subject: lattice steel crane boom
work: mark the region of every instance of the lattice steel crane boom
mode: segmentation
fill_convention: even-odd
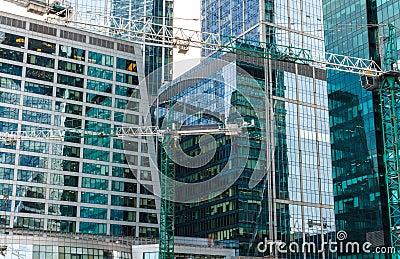
[[[237,37],[231,37],[210,33],[184,29],[166,25],[155,24],[146,18],[135,20],[129,20],[119,17],[97,13],[83,12],[71,8],[67,6],[53,5],[47,5],[47,14],[52,14],[45,19],[48,23],[75,27],[112,36],[124,38],[133,42],[138,42],[143,44],[167,47],[177,47],[181,53],[186,53],[190,47],[200,48],[208,50],[227,52],[255,57],[305,64],[315,67],[357,74],[361,76],[365,90],[379,92],[381,105],[384,151],[384,161],[386,170],[385,177],[387,186],[390,223],[390,229],[392,246],[396,248],[397,253],[400,253],[400,174],[399,120],[400,116],[400,88],[398,62],[395,55],[397,51],[393,25],[389,25],[389,35],[385,58],[385,70],[381,69],[375,61],[361,58],[309,50],[305,49],[247,40],[241,34]],[[24,6],[39,1],[19,0],[6,0]],[[171,216],[161,210],[161,218]],[[172,258],[162,254],[161,259]],[[170,170],[165,162],[164,170]],[[165,157],[161,157],[164,162]]]

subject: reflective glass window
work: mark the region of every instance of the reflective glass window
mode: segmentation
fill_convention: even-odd
[[[66,105],[65,103],[65,110],[64,112],[66,113],[78,115],[82,115],[82,106],[80,105],[67,103]]]
[[[116,206],[134,207],[136,207],[136,199],[135,197],[131,197],[116,195],[112,195],[111,198],[111,205]]]
[[[17,185],[16,188],[16,196],[21,197],[26,197],[40,199],[44,199],[46,195],[46,189],[43,187],[30,186],[22,185]]]
[[[111,128],[110,124],[106,123],[93,121],[87,120],[86,119],[85,125],[85,129],[92,130],[90,131],[102,132],[107,131]]]
[[[30,182],[35,183],[47,183],[47,173],[43,172],[32,171],[26,170],[18,170],[17,180],[20,181]]]
[[[10,93],[5,91],[0,91],[0,102],[8,104],[13,104],[17,105],[19,104],[20,96],[19,94]]]
[[[18,228],[37,229],[44,229],[44,219],[37,218],[33,218],[21,217],[17,216],[19,217],[15,217],[14,223],[14,227]],[[23,205],[25,204],[22,202],[18,202],[18,204]]]
[[[87,89],[92,90],[98,91],[100,92],[111,93],[112,88],[112,84],[103,82],[96,81],[94,80],[90,80],[90,78],[87,82]]]
[[[76,222],[72,221],[57,220],[53,219],[49,219],[47,229],[51,231],[68,232],[76,232]]]
[[[52,96],[53,94],[53,87],[51,86],[40,84],[30,82],[26,82],[25,85],[25,91],[27,92],[39,94],[48,96]]]
[[[118,72],[116,74],[116,81],[119,82],[129,84],[135,85],[139,85],[139,81],[138,76],[130,75],[124,73]]]
[[[0,167],[0,179],[7,180],[11,180],[13,179],[14,169],[12,168],[6,168]]]
[[[23,103],[24,106],[29,107],[46,110],[53,110],[52,105],[53,101],[49,99],[42,98],[31,96],[24,96]]]
[[[5,121],[0,120],[0,130],[4,132],[17,131],[18,125],[18,124]],[[1,91],[0,93],[0,98],[1,96]],[[12,155],[11,153],[10,155]]]
[[[150,181],[152,180],[151,171],[145,170],[141,170],[140,173],[141,180]]]
[[[34,65],[41,66],[49,68],[54,68],[54,66],[55,62],[53,58],[49,58],[41,56],[30,54],[28,54],[27,59],[28,64],[32,64]]]
[[[110,138],[108,137],[104,137],[100,138],[85,138],[85,145],[89,145],[93,146],[104,147],[109,148],[110,146]],[[93,173],[95,173],[94,171]]]
[[[84,79],[82,78],[70,76],[66,75],[58,74],[57,82],[61,84],[69,85],[72,86],[82,88],[84,85]]]
[[[82,180],[82,188],[87,188],[103,190],[107,190],[108,188],[108,180],[103,179],[93,178],[83,177]]]
[[[12,184],[8,184],[2,183],[0,186],[0,193],[3,195],[8,195],[8,196],[12,195],[12,188],[13,188]]]
[[[22,68],[21,66],[13,65],[5,63],[0,62],[0,72],[3,73],[19,76],[23,75],[22,74]]]
[[[81,74],[85,73],[84,72],[84,65],[74,63],[60,60],[58,65],[58,69],[64,71]]]
[[[7,49],[0,48],[0,58],[15,61],[22,62],[23,60],[23,52],[16,51]]]
[[[94,108],[87,109],[86,114],[87,117],[95,118],[100,119],[110,120],[111,116],[111,112],[112,111],[99,108],[93,107]]]
[[[31,68],[26,68],[26,76],[29,78],[40,80],[44,81],[53,82],[54,78],[54,74],[55,73],[42,70]]]
[[[28,151],[38,153],[47,153],[49,150],[49,143],[42,142],[36,141],[26,140],[22,140],[24,141],[20,141],[20,149],[23,151]]]
[[[158,230],[157,228],[147,227],[139,227],[139,237],[148,237],[146,238],[154,237],[152,238],[158,237]]]
[[[128,123],[132,124],[139,125],[139,115],[133,114],[127,114],[125,117],[125,121]]]
[[[102,65],[110,67],[113,67],[114,57],[109,55],[89,51],[88,56],[88,62],[90,62],[96,64]]]
[[[108,201],[108,195],[106,194],[97,193],[87,192],[82,192],[81,197],[81,202],[86,203],[94,204],[98,204],[107,205]]]
[[[75,172],[79,172],[79,162],[75,161],[63,160],[62,167],[63,165],[63,170],[68,171]]]
[[[83,218],[102,219],[107,219],[107,209],[101,208],[85,207],[81,207],[80,210],[80,217]]]
[[[83,93],[79,91],[68,89],[61,88],[57,88],[56,92],[56,96],[60,98],[63,98],[76,101],[83,101]]]
[[[51,174],[50,177],[50,184],[55,185],[69,186],[74,187],[78,187],[78,178],[77,176],[67,175],[55,174]]]
[[[32,167],[43,168],[47,168],[48,160],[48,158],[41,157],[37,156],[25,155],[20,155],[19,160],[19,164],[22,166]]]
[[[113,78],[113,71],[101,68],[93,67],[88,67],[88,70],[87,75],[89,76],[96,77],[102,79],[111,80],[112,82]]]
[[[125,192],[132,193],[136,193],[137,191],[137,185],[136,183],[132,183],[117,181],[112,181],[112,190],[114,191]]]
[[[146,198],[140,198],[140,205],[139,203],[140,208],[149,209],[156,209],[156,204],[154,199]]]
[[[115,210],[111,210],[110,220],[123,221],[132,222],[136,222],[136,212],[132,211]]]
[[[121,99],[117,98],[115,98],[115,108],[126,109],[128,105],[128,100]]]
[[[19,109],[13,108],[8,107],[0,106],[0,117],[4,118],[17,120],[18,119],[18,115]]]
[[[69,205],[53,204],[49,204],[49,206],[48,211],[49,215],[61,216],[72,217],[76,217],[77,215],[77,208],[78,207]]]
[[[113,153],[112,160],[113,163],[126,164],[127,164],[126,158],[124,153]]]
[[[25,121],[38,123],[50,125],[51,123],[51,115],[46,113],[37,112],[24,110],[22,113],[22,120]]]
[[[140,212],[139,215],[139,222],[145,223],[149,223],[156,224],[158,223],[157,219],[157,215],[156,213],[152,213]]]
[[[111,224],[110,227],[110,233],[111,235],[126,236],[136,236],[136,230],[135,226],[119,225],[121,224],[115,225],[117,224]]]
[[[111,106],[112,102],[112,98],[107,96],[96,94],[88,93],[87,96],[87,102],[89,103],[96,104],[104,106]]]
[[[76,202],[78,198],[78,193],[79,192],[70,190],[54,189],[50,188],[49,191],[49,198],[52,200],[67,201]]]
[[[0,75],[0,87],[3,88],[9,89],[20,90],[21,88],[21,81],[19,80],[13,79],[2,77]]]
[[[79,158],[80,156],[80,147],[68,146],[65,145],[63,148],[63,154],[64,156],[73,157]]]
[[[39,40],[33,39],[29,39],[28,42],[28,48],[29,50],[33,50],[39,52],[50,54],[55,54],[56,50],[56,45],[55,43],[47,42]]]
[[[123,59],[118,57],[117,60],[117,68],[123,70],[134,72],[137,72],[137,68],[136,61]]]
[[[63,45],[60,45],[59,50],[59,55],[62,57],[78,60],[80,60],[84,61],[85,59],[85,50],[80,49]]]
[[[132,179],[136,179],[135,175],[137,174],[137,170],[135,169],[125,168],[113,166],[112,169],[112,173],[114,177],[127,178]]]
[[[65,120],[64,125],[65,127],[70,128],[81,128],[82,124],[82,120],[81,119],[71,118],[67,117]],[[78,141],[79,143],[79,138],[78,140],[75,136],[74,138],[72,133],[69,133],[72,137],[64,139],[66,141],[72,142],[76,143]],[[57,107],[57,101],[56,103],[56,109]]]
[[[25,43],[25,37],[23,36],[13,34],[0,31],[0,44],[2,44],[10,46],[23,48]]]
[[[115,90],[115,94],[117,95],[126,96],[128,97],[140,99],[141,98],[140,94],[140,90],[135,88],[125,86],[117,85],[116,84]]]
[[[108,165],[96,164],[88,163],[84,163],[83,166],[83,173],[98,175],[108,175],[109,171],[109,167]]]
[[[114,121],[119,122],[125,122],[125,113],[123,112],[114,112]]]
[[[124,140],[120,139],[118,139],[114,138],[113,141],[113,148],[116,149],[124,150]]]
[[[9,153],[0,152],[0,163],[7,164],[11,164],[15,165],[15,154]],[[1,122],[0,124],[0,130],[1,128]]]
[[[79,232],[83,233],[98,234],[106,234],[107,228],[106,229],[106,224],[101,223],[87,222],[80,222]]]

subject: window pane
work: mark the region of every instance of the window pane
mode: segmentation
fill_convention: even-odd
[[[41,52],[49,54],[55,54],[55,52],[56,44],[50,42],[40,41],[42,40],[29,39],[28,45],[28,49],[31,50],[38,51],[36,52]]]

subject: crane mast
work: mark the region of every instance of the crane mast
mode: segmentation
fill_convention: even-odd
[[[400,167],[400,134],[399,130],[400,122],[400,73],[398,65],[396,40],[394,36],[394,26],[389,23],[389,35],[387,41],[386,51],[384,60],[387,71],[380,76],[380,86],[379,90],[381,111],[384,150],[383,159],[384,157],[386,187],[388,198],[389,217],[391,244],[396,250],[396,255],[400,254]]]
[[[383,71],[374,60],[322,52],[316,52],[311,50],[262,42],[246,40],[242,35],[231,37],[211,33],[194,31],[165,25],[155,24],[145,18],[136,20],[132,20],[96,13],[85,13],[78,10],[73,10],[67,6],[47,5],[47,14],[55,14],[46,18],[48,23],[66,26],[71,26],[144,44],[168,47],[177,47],[181,53],[186,53],[190,47],[219,51],[254,57],[304,64],[319,68],[358,74],[363,80],[363,88],[369,91],[379,91],[381,109],[384,151],[385,176],[388,198],[391,242],[397,253],[395,256],[400,253],[400,164],[399,130],[400,116],[400,84],[399,79],[400,73],[397,66],[396,48],[393,25],[389,25],[389,34]],[[160,259],[173,258],[173,202],[163,204],[161,211],[160,239],[165,243],[160,244]],[[50,138],[51,134],[40,136],[37,131],[32,135],[22,132],[12,134],[0,133],[0,141],[6,141],[10,144],[14,141],[35,138]],[[174,164],[166,153],[161,151],[161,167],[163,174],[173,178]],[[156,128],[148,128],[134,136],[144,134],[165,136],[166,132],[162,132]],[[23,0],[6,0],[26,7],[37,1]],[[133,129],[129,129],[119,135],[114,132],[107,133],[114,137],[129,136],[129,132],[138,132]],[[83,133],[83,135],[93,137],[93,133]],[[172,195],[164,190],[163,195]],[[86,19],[78,19],[85,14]],[[161,186],[162,189],[168,186]]]

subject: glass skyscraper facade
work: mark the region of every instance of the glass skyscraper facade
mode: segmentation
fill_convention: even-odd
[[[144,20],[154,24],[152,29],[155,31],[160,31],[162,25],[173,26],[173,0],[91,0],[87,1],[83,0],[73,0],[69,2],[74,9],[80,11],[75,20],[82,21],[91,24],[114,26],[108,23],[107,16],[126,19],[120,26],[129,29],[134,29],[126,24],[128,21],[142,21],[135,24],[140,30]],[[133,32],[122,31],[113,37],[125,39],[130,39],[134,38],[136,42],[142,42],[140,38],[143,38],[143,43],[148,43],[143,45],[142,56],[144,63],[145,76],[157,70],[157,74],[153,73],[152,80],[159,84],[172,79],[172,66],[164,70],[164,66],[172,62],[172,48],[164,46],[158,41],[144,40],[143,35]],[[83,25],[82,28],[89,31],[96,32],[96,28]],[[96,13],[100,15],[100,18],[95,18]]]
[[[230,105],[237,107],[248,123],[254,113],[250,107],[255,103],[272,109],[262,109],[264,114],[259,118],[259,134],[267,141],[266,146],[254,144],[258,141],[256,136],[250,139],[252,144],[250,151],[254,159],[265,165],[264,170],[248,161],[242,175],[228,191],[212,199],[196,203],[177,205],[175,225],[177,235],[207,237],[217,240],[236,249],[238,256],[267,256],[271,251],[258,251],[257,244],[265,239],[282,241],[288,243],[310,241],[317,243],[335,239],[335,227],[334,216],[327,88],[325,71],[307,66],[279,61],[256,59],[244,56],[235,56],[230,59],[231,67],[208,73],[210,78],[201,83],[194,84],[184,93],[173,95],[174,89],[169,96],[175,100],[182,100],[197,92],[206,93],[214,93],[225,98]],[[243,34],[248,39],[262,41],[268,43],[324,51],[324,41],[322,27],[322,2],[317,0],[297,1],[267,1],[203,0],[202,5],[202,30],[229,36],[237,36]],[[205,166],[194,169],[178,167],[176,171],[178,178],[183,181],[196,182],[204,181],[219,173],[229,158],[229,141],[220,136],[218,149],[213,161]],[[310,253],[274,254],[280,258],[334,258],[335,254]],[[199,147],[196,138],[184,138],[181,144],[189,154],[196,155]],[[268,173],[254,189],[249,188],[249,179],[255,170],[263,170]],[[258,87],[248,88],[246,80],[238,70],[244,70],[258,82]],[[220,79],[234,89],[228,90],[212,80]],[[248,103],[240,96],[240,92],[249,94]],[[170,86],[172,90],[178,81]],[[244,160],[236,159],[237,163]],[[211,54],[205,51],[205,55]]]
[[[329,95],[329,104],[331,133],[336,222],[337,230],[343,230],[348,232],[349,240],[362,242],[369,241],[375,246],[389,246],[390,242],[388,233],[389,229],[387,192],[384,174],[382,128],[379,94],[371,92],[362,89],[359,76],[335,71],[328,71],[327,76]],[[385,39],[388,35],[388,30],[386,26],[372,26],[376,24],[385,24],[392,23],[396,26],[400,26],[399,1],[337,1],[323,0],[325,31],[325,45],[328,52],[370,59],[374,60],[383,66],[382,58],[384,57]],[[369,254],[364,258],[371,258]],[[358,258],[363,258],[360,254]]]
[[[331,157],[328,114],[327,85],[325,81],[325,71],[307,66],[272,60],[255,59],[242,56],[233,56],[230,67],[210,72],[204,82],[195,84],[171,99],[182,100],[195,93],[214,93],[225,98],[229,104],[237,108],[248,123],[255,116],[251,107],[274,107],[270,110],[263,108],[262,116],[258,116],[259,134],[266,143],[257,144],[258,136],[251,136],[250,157],[240,178],[224,193],[209,200],[195,203],[177,205],[175,225],[177,235],[207,237],[219,241],[236,249],[238,256],[268,256],[271,251],[258,251],[257,244],[265,239],[282,241],[288,243],[310,241],[317,243],[334,239],[335,231],[333,200]],[[323,32],[319,30],[322,26],[322,3],[318,1],[208,1],[202,1],[202,30],[233,36],[237,36],[243,33],[248,39],[289,46],[318,50],[324,50]],[[176,170],[177,177],[182,181],[197,182],[206,180],[219,173],[230,158],[230,142],[223,136],[218,139],[220,144],[214,159],[205,166],[194,169],[179,166]],[[334,258],[335,254],[310,253],[278,254],[273,251],[280,258]],[[196,138],[185,138],[181,144],[189,154],[196,155],[198,147]],[[255,188],[249,188],[249,180],[253,172],[263,170],[268,173]],[[250,86],[239,70],[249,72],[247,76],[258,81],[257,86]],[[232,90],[212,81],[217,79],[229,84]],[[243,158],[235,157],[234,161],[239,164],[243,163]],[[244,93],[249,97],[247,101],[239,93]],[[199,119],[198,124],[205,121]],[[253,163],[258,160],[260,165]]]
[[[154,23],[154,31],[158,31],[161,29],[161,25],[173,26],[173,0],[112,0],[112,16],[121,17],[130,20],[145,20]],[[153,46],[145,43],[144,48],[145,75],[152,73],[154,71],[158,71],[157,77],[153,73],[153,78],[159,82],[168,81],[172,80],[172,71],[163,71],[162,68],[166,65],[172,62],[172,47]],[[150,40],[148,43],[152,43]]]
[[[206,78],[182,90],[180,82],[192,77],[191,73],[175,81],[161,95],[165,94],[175,101],[188,103],[192,95],[207,94],[200,102],[212,104],[213,100],[207,99],[211,93],[225,100],[224,104],[234,108],[220,107],[219,113],[226,113],[227,121],[232,120],[233,115],[229,111],[235,108],[247,123],[255,120],[256,129],[249,132],[249,156],[232,151],[232,137],[220,135],[216,136],[217,146],[216,153],[208,163],[197,168],[181,165],[176,168],[176,176],[179,181],[193,183],[210,180],[223,171],[228,170],[230,174],[240,173],[239,179],[223,193],[206,201],[177,204],[175,212],[175,235],[206,237],[217,241],[221,244],[235,249],[238,256],[262,256],[269,255],[270,251],[258,251],[257,245],[265,240],[278,240],[289,243],[296,242],[301,245],[305,241],[319,243],[334,239],[335,234],[331,170],[328,112],[326,106],[326,95],[305,90],[310,86],[323,90],[326,85],[324,81],[325,72],[305,66],[276,61],[265,64],[263,59],[256,60],[241,56],[236,56],[220,69],[209,71]],[[189,156],[199,155],[199,137],[186,137],[181,139],[180,145]],[[200,113],[186,119],[186,125],[222,123]],[[249,188],[249,181],[255,172],[267,173],[254,188]],[[335,254],[309,253],[306,258],[335,258]],[[274,103],[273,116],[265,108],[270,93]],[[279,254],[284,258],[303,258],[304,254],[296,253],[291,255]],[[285,81],[283,75],[288,75],[292,70],[293,78]],[[196,70],[207,69],[207,65],[201,66]],[[299,103],[299,95],[295,92],[301,92],[301,103]],[[245,165],[243,172],[239,172],[241,165]],[[314,79],[308,76],[314,72]],[[266,76],[265,70],[270,71]],[[269,127],[274,129],[272,134]],[[266,86],[265,82],[272,82]]]
[[[144,77],[140,47],[132,43],[63,27],[52,26],[46,23],[0,12],[0,128],[1,132],[76,128],[100,132],[121,126],[139,125],[147,108],[147,91],[140,82]],[[1,216],[4,227],[28,229],[140,237],[156,237],[158,233],[158,200],[137,181],[151,186],[152,169],[148,162],[150,152],[143,138],[132,139],[130,150],[124,150],[123,140],[115,138],[82,138],[71,132],[59,140],[34,139],[18,141],[11,145],[0,143],[0,193],[8,198],[2,201]],[[128,101],[132,109],[127,110]]]

